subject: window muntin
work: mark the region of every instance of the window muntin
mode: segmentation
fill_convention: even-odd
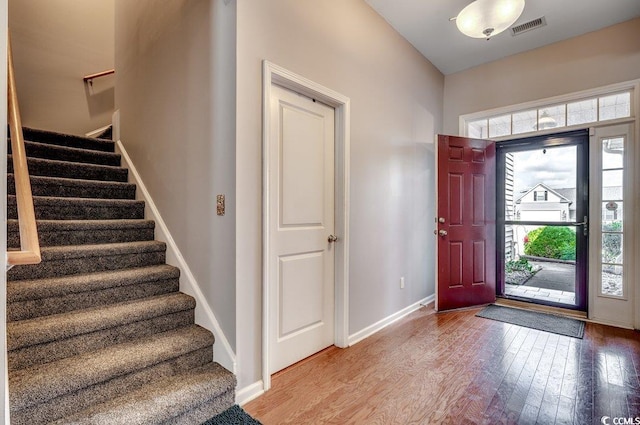
[[[613,297],[623,297],[625,293],[623,283],[623,233],[624,219],[623,215],[624,195],[624,173],[625,137],[614,137],[602,139],[601,143],[601,193],[602,207],[601,248],[602,276],[600,294]]]
[[[478,118],[465,122],[467,136],[474,138],[493,138],[525,133],[536,132],[554,128],[560,128],[631,117],[631,90],[623,92],[581,99],[564,103],[545,106],[534,109],[527,109],[497,116],[489,116]]]

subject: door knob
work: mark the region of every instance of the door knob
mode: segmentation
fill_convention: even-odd
[[[445,230],[439,230],[439,232],[438,232],[440,236],[445,236],[449,233]]]
[[[331,243],[336,242],[338,239],[338,237],[334,235],[329,235],[328,238],[328,242]]]

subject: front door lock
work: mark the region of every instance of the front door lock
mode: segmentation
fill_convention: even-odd
[[[329,235],[328,237],[328,241],[329,243],[333,243],[337,241],[338,239],[338,237],[334,235]]]

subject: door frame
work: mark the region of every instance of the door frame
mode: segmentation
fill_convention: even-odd
[[[334,312],[335,318],[334,343],[337,347],[344,348],[348,346],[349,240],[349,204],[350,148],[350,99],[343,95],[292,72],[267,60],[263,60],[263,155],[262,162],[263,170],[262,235],[263,264],[262,277],[263,281],[262,290],[263,309],[262,314],[262,372],[263,390],[268,390],[271,386],[269,331],[271,324],[269,318],[270,306],[269,295],[273,283],[269,281],[270,271],[269,258],[270,254],[269,243],[269,199],[270,191],[269,182],[271,153],[269,149],[270,121],[271,86],[274,84],[319,101],[335,109],[335,129],[334,190],[335,232],[339,239],[335,246],[335,271]]]
[[[499,159],[504,155],[504,151],[514,152],[562,146],[576,146],[576,172],[577,176],[576,185],[576,200],[582,191],[583,201],[582,210],[576,212],[576,222],[581,222],[580,217],[589,216],[590,211],[589,188],[590,169],[589,160],[589,133],[587,129],[582,129],[546,135],[539,135],[511,140],[506,140],[496,143],[497,150],[496,173],[496,243],[497,249],[496,266],[496,290],[498,296],[520,300],[518,297],[505,297],[505,290],[505,212],[504,208],[505,202],[504,183],[506,179],[504,163]],[[589,292],[589,250],[589,234],[576,237],[576,248],[578,256],[576,260],[575,279],[583,284],[575,286],[576,305],[571,305],[528,299],[522,300],[530,303],[586,312],[588,311]],[[569,225],[574,222],[568,221],[566,222],[547,222],[548,225]],[[537,144],[536,148],[530,148],[531,144]],[[583,265],[582,269],[578,268],[579,263]],[[584,200],[585,195],[587,199],[586,204]],[[523,221],[526,226],[527,221]]]

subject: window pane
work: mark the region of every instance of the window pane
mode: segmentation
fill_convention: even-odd
[[[599,119],[600,121],[626,117],[630,117],[630,92],[601,97],[599,99]]]
[[[605,139],[602,140],[603,147],[602,150],[602,165],[603,169],[619,168],[623,168],[624,150],[624,138],[620,137],[619,138]]]
[[[602,295],[623,296],[622,266],[603,265],[602,278]]]
[[[565,127],[565,104],[556,106],[543,108],[538,110],[538,129],[541,130],[552,128],[561,127]]]
[[[519,134],[528,132],[537,131],[537,110],[532,110],[528,111],[525,111],[512,114],[513,125],[512,134]]]
[[[608,171],[603,171],[602,176],[603,188],[610,187],[623,187],[623,170],[610,170]]]
[[[489,137],[498,137],[511,134],[511,114],[488,119],[489,121]]]
[[[506,207],[508,211],[514,211],[516,221],[537,221],[541,222],[556,221],[575,221],[576,187],[576,160],[577,150],[575,146],[563,146],[561,147],[551,147],[526,151],[512,152],[513,165],[506,163],[506,182],[505,186],[512,190],[513,198],[509,198],[505,192]],[[513,205],[509,204],[509,199],[513,199]]]
[[[597,99],[590,99],[583,101],[575,102],[567,104],[567,126],[593,122],[597,121]]]
[[[602,230],[609,232],[621,232],[623,229],[623,203],[619,201],[618,202],[611,201],[607,202],[602,202]]]
[[[486,119],[479,120],[468,122],[468,137],[475,138],[488,138],[488,124]]]
[[[609,263],[622,264],[623,260],[622,255],[623,257],[623,235],[620,233],[602,233],[602,262]]]

